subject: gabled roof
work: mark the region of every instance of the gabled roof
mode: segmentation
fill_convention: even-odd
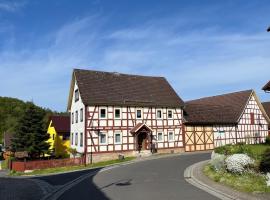
[[[68,116],[51,116],[50,119],[51,122],[52,120],[52,125],[55,129],[57,133],[69,133],[70,131],[70,117]]]
[[[270,116],[270,102],[263,102],[262,104],[268,116],[269,118]]]
[[[172,107],[181,107],[185,104],[180,97],[176,93],[164,77],[157,77],[134,75],[106,72],[87,70],[78,69],[74,69],[73,74],[73,78],[71,88],[74,87],[74,81],[76,81],[78,85],[80,95],[82,100],[85,105],[107,105],[130,106],[149,106]],[[68,109],[70,109],[72,97],[71,90],[70,91],[69,102]]]
[[[150,132],[152,132],[152,129],[149,127],[144,123],[139,123],[131,129],[130,132],[134,134],[135,133],[136,133],[143,128],[145,129],[143,130],[146,130]]]
[[[216,96],[208,97],[203,98],[186,102],[185,112],[185,116],[186,124],[237,124],[251,95],[254,94],[257,100],[254,90],[248,90],[226,94]],[[261,103],[257,101],[259,104]]]
[[[265,91],[270,91],[270,81],[261,89]]]

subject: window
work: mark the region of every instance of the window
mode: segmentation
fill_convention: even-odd
[[[75,91],[75,95],[74,93],[75,97],[75,101],[76,103],[79,99],[79,92],[77,88]]]
[[[158,142],[162,142],[163,140],[163,133],[162,132],[158,132],[157,136],[157,140]]]
[[[80,111],[80,121],[83,122],[83,108],[81,108]]]
[[[168,110],[167,114],[168,116],[167,115],[168,119],[172,119],[173,117],[173,111],[172,110]]]
[[[76,111],[75,114],[75,122],[78,123],[78,111]]]
[[[168,134],[168,141],[174,141],[174,134],[171,130]]]
[[[157,119],[162,119],[162,110],[159,109],[159,111],[158,109],[156,115],[157,113]]]
[[[114,137],[115,136],[114,140],[115,139],[115,141],[114,141],[116,145],[117,144],[121,144],[122,142],[121,134],[122,133],[119,132],[115,133]]]
[[[114,111],[114,115],[115,119],[120,119],[121,117],[121,109],[120,108],[116,108]]]
[[[101,108],[100,111],[100,118],[106,118],[106,109],[105,108]]]
[[[78,141],[78,133],[76,133],[75,136],[75,144],[77,147]]]
[[[100,144],[106,144],[107,142],[107,137],[106,133],[100,133],[99,139],[100,141],[99,140]]]
[[[251,126],[252,125],[254,125],[255,124],[254,119],[254,113],[250,113]]]
[[[80,147],[83,147],[83,133],[81,131],[80,136]]]
[[[71,133],[71,145],[73,145],[73,139],[74,141],[73,134],[73,133]]]
[[[142,119],[142,110],[141,109],[137,109],[136,112],[136,118],[138,119]]]
[[[72,124],[74,124],[74,113],[72,111],[72,118],[71,116]]]

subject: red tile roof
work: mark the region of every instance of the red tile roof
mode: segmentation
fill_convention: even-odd
[[[68,116],[52,116],[51,115],[50,120],[52,120],[52,125],[58,133],[61,132],[69,133],[70,131],[70,117]]]
[[[158,107],[156,106],[165,107],[182,107],[184,103],[167,81],[164,77],[156,77],[133,75],[87,70],[75,69],[74,73],[79,89],[82,100],[85,105],[108,105],[131,106],[151,106]]]
[[[215,96],[203,98],[186,102],[186,105],[184,110],[185,116],[186,124],[234,124],[238,123],[238,119],[239,119],[253,91],[254,90],[248,90],[226,94]]]

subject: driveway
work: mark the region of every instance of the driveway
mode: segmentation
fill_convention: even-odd
[[[184,171],[189,165],[204,160],[209,159],[210,154],[188,154],[140,162],[119,167],[111,169],[107,171],[102,171],[98,172],[93,176],[81,182],[65,192],[60,198],[62,200],[72,200],[76,199],[81,200],[91,200],[95,199],[102,200],[148,200],[152,199],[159,200],[177,200],[182,199],[184,200],[189,199],[212,200],[217,199],[209,194],[196,188],[185,181],[184,176],[183,178]]]

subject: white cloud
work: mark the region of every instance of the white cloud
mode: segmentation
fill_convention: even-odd
[[[20,1],[11,1],[13,0],[6,1],[2,1],[4,0],[0,1],[0,10],[6,11],[9,12],[14,12],[18,10],[23,7],[26,3],[27,2],[22,0]]]
[[[270,34],[255,33],[251,34],[237,33],[222,33],[214,27],[207,27],[199,32],[189,31],[182,32],[176,31],[176,27],[167,22],[167,27],[160,27],[158,22],[145,23],[137,27],[113,30],[105,28],[109,20],[99,16],[91,16],[83,18],[79,18],[40,38],[48,41],[46,46],[42,46],[37,49],[27,49],[23,51],[7,50],[0,52],[1,68],[0,73],[1,77],[0,84],[7,86],[0,89],[0,95],[13,96],[29,100],[33,98],[38,104],[60,110],[65,110],[72,68],[93,67],[93,69],[129,73],[164,76],[171,82],[174,87],[185,100],[198,97],[237,90],[253,88],[258,89],[269,79],[270,67],[269,49],[270,43]]]

